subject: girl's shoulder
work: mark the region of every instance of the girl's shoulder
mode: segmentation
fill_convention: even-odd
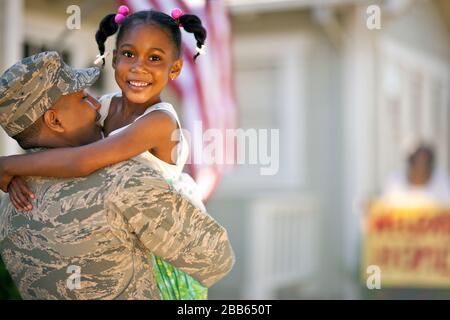
[[[101,106],[99,110],[100,116],[99,121],[98,119],[98,124],[102,126],[104,125],[104,122],[107,117],[109,113],[109,111],[113,97],[117,96],[117,97],[121,96],[121,92],[117,92],[113,93],[109,93],[102,96],[97,100],[100,102]]]
[[[171,104],[167,102],[159,102],[149,107],[144,113],[145,114],[147,114],[151,112],[159,110],[161,111],[165,111],[173,115],[174,116],[178,117],[175,109],[172,104]]]
[[[140,117],[142,117],[152,112],[157,111],[162,111],[169,114],[169,115],[175,119],[180,129],[182,127],[181,126],[179,118],[175,109],[170,103],[166,102],[160,102],[149,107]]]

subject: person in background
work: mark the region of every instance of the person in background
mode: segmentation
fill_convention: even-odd
[[[436,157],[434,149],[431,145],[421,143],[408,155],[407,162],[407,167],[405,171],[396,172],[390,176],[386,184],[382,195],[381,200],[394,206],[408,206],[431,205],[446,206],[450,205],[450,188],[448,174],[436,166]]]

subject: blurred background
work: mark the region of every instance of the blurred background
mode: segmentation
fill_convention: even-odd
[[[236,266],[226,278],[210,289],[210,299],[354,299],[402,297],[450,297],[445,285],[438,289],[433,285],[396,291],[385,288],[372,290],[367,289],[362,259],[364,248],[363,224],[370,203],[384,194],[393,172],[408,172],[408,157],[420,141],[432,147],[434,168],[440,172],[442,188],[446,188],[449,165],[450,49],[450,0],[228,0],[221,3],[227,14],[230,40],[219,49],[230,53],[231,87],[228,93],[234,102],[226,105],[233,109],[233,127],[248,129],[279,129],[279,169],[276,175],[262,176],[257,164],[237,165],[220,172],[209,189],[211,193],[207,206],[209,213],[227,228],[236,254]],[[63,53],[66,61],[75,68],[91,65],[97,53],[94,35],[102,16],[116,11],[119,2],[111,0],[80,1],[74,0],[0,0],[0,69],[1,73],[22,57],[44,50],[55,49]],[[112,70],[108,64],[93,91],[99,95],[117,90]],[[65,23],[69,15],[66,10],[71,4],[81,7],[81,29],[68,31]],[[0,298],[18,298],[5,271],[0,270]],[[22,152],[16,143],[2,132],[0,138],[0,155]],[[177,105],[178,99],[174,90],[169,89],[165,96]],[[186,5],[201,10],[203,1],[185,1]]]

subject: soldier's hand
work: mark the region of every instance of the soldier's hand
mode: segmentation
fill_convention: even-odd
[[[8,187],[8,191],[11,202],[18,211],[30,211],[33,207],[31,203],[30,199],[35,199],[35,196],[26,183],[21,177],[14,177]]]

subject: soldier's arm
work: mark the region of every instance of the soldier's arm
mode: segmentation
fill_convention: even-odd
[[[231,269],[234,264],[234,254],[226,230],[210,216],[200,211],[184,198],[177,193],[171,192],[162,181],[155,179],[145,179],[144,183],[139,186],[127,188],[111,198],[113,209],[124,216],[133,232],[149,251],[170,263],[177,268],[189,274],[208,288],[225,276]]]

